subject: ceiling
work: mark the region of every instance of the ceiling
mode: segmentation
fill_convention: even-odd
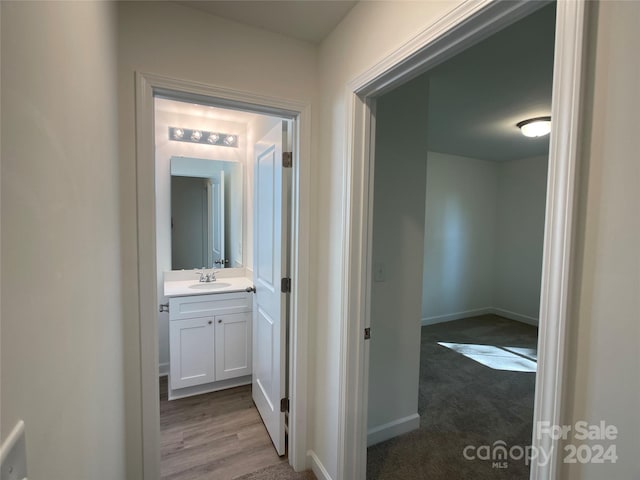
[[[429,149],[433,151],[488,160],[502,161],[548,154],[548,136],[535,139],[524,137],[516,126],[519,121],[529,118],[550,115],[552,83],[555,21],[555,4],[550,4],[448,60],[425,74],[429,79]],[[226,18],[311,42],[321,42],[357,2],[353,1],[311,0],[285,1],[181,1],[180,3]],[[204,107],[208,112],[204,116],[214,116],[222,120],[246,123],[252,114]]]
[[[321,42],[328,35],[353,7],[358,1],[332,0],[295,0],[277,1],[269,0],[257,1],[253,0],[219,1],[193,1],[185,0],[178,3],[218,16],[312,43],[316,44]]]
[[[529,118],[550,115],[551,106],[555,19],[555,4],[543,8],[459,54],[425,74],[429,76],[429,116],[428,135],[429,149],[433,151],[489,160],[502,161],[548,154],[549,135],[536,139],[524,137],[516,126],[519,121]]]

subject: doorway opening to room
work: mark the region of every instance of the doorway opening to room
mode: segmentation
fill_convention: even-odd
[[[404,47],[392,53],[349,85],[352,95],[347,114],[353,125],[353,132],[347,135],[347,145],[351,153],[345,190],[348,200],[347,214],[351,220],[346,236],[345,294],[343,323],[346,334],[342,347],[343,394],[340,415],[344,452],[339,458],[339,468],[346,478],[365,478],[367,471],[367,445],[373,432],[368,428],[372,413],[368,404],[371,376],[376,373],[370,366],[376,329],[372,327],[374,302],[374,283],[390,278],[390,269],[407,271],[410,281],[391,285],[396,291],[396,299],[408,302],[391,311],[385,307],[389,319],[402,319],[405,313],[412,314],[411,335],[399,328],[380,332],[380,344],[399,344],[391,361],[382,365],[381,373],[399,383],[406,382],[413,394],[402,395],[399,386],[384,392],[391,406],[410,412],[380,426],[392,434],[408,432],[407,425],[420,426],[417,411],[420,310],[422,291],[426,157],[429,151],[424,131],[416,131],[416,117],[426,117],[427,107],[417,96],[412,103],[391,102],[390,111],[398,113],[393,119],[390,156],[399,163],[406,157],[415,174],[405,177],[394,193],[399,198],[418,192],[404,216],[396,208],[396,220],[385,225],[387,237],[396,237],[396,243],[386,252],[382,263],[374,260],[375,213],[394,211],[392,202],[377,202],[377,173],[379,108],[385,95],[392,96],[398,88],[416,88],[423,73],[433,70],[443,63],[549,4],[522,2],[494,2],[477,8],[470,4],[444,17],[434,26],[423,31]],[[585,46],[585,2],[556,3],[556,12],[551,114],[553,118],[550,129],[548,191],[545,215],[540,302],[540,315],[533,423],[546,422],[557,424],[560,420],[565,347],[570,295],[571,246],[574,233],[573,224],[581,92],[581,63]],[[530,461],[531,477],[555,477],[560,466],[558,440],[537,431],[531,438],[532,447],[547,454],[545,461]],[[393,366],[412,357],[410,368],[399,370]],[[383,182],[382,190],[393,190],[390,177]],[[429,448],[419,449],[420,455],[429,456]],[[392,477],[399,472],[391,467],[386,473]],[[480,132],[492,125],[476,125]],[[416,162],[416,146],[422,162]],[[450,452],[458,458],[465,452]]]
[[[254,96],[143,74],[139,75],[138,92],[145,105],[138,104],[138,180],[141,242],[147,233],[154,255],[140,245],[142,371],[145,456],[145,478],[198,478],[204,471],[219,478],[238,478],[264,469],[275,474],[304,468],[305,408],[306,325],[299,311],[306,308],[306,259],[301,261],[299,247],[306,234],[300,223],[301,182],[305,180],[308,158],[304,155],[306,134],[302,124],[306,108],[271,99],[258,105]]]
[[[373,280],[371,287],[369,365],[367,480],[435,477],[445,474],[454,478],[493,478],[497,467],[473,454],[482,445],[529,448],[534,434],[533,419],[546,202],[549,136],[525,137],[518,125],[523,120],[550,116],[554,53],[555,4],[549,4],[377,99],[376,111],[372,241]],[[510,479],[529,479],[529,458],[499,458]]]
[[[290,254],[291,193],[292,121],[278,117],[174,99],[168,94],[155,94],[156,232],[158,295],[161,306],[158,321],[159,330],[161,478],[191,478],[194,471],[207,471],[221,478],[233,478],[277,464],[286,453],[286,404],[287,393],[288,335],[287,289],[280,284],[289,276]]]

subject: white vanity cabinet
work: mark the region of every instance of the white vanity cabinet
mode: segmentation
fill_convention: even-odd
[[[171,389],[178,389],[208,383],[215,381],[214,358],[214,316],[183,319],[170,322],[170,367]]]
[[[169,299],[169,355],[170,359],[169,398],[176,398],[223,389],[251,382],[252,324],[252,294],[244,292],[224,293],[174,297]]]

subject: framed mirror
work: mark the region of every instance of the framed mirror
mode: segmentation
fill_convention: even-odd
[[[209,159],[172,156],[170,160],[171,232],[171,270],[203,268],[244,268],[243,253],[243,193],[242,164],[237,162]]]

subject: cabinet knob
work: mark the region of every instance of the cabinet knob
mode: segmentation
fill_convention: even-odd
[[[218,323],[222,323],[222,319],[218,319]]]
[[[208,324],[212,324],[212,320],[210,320],[209,319]]]

